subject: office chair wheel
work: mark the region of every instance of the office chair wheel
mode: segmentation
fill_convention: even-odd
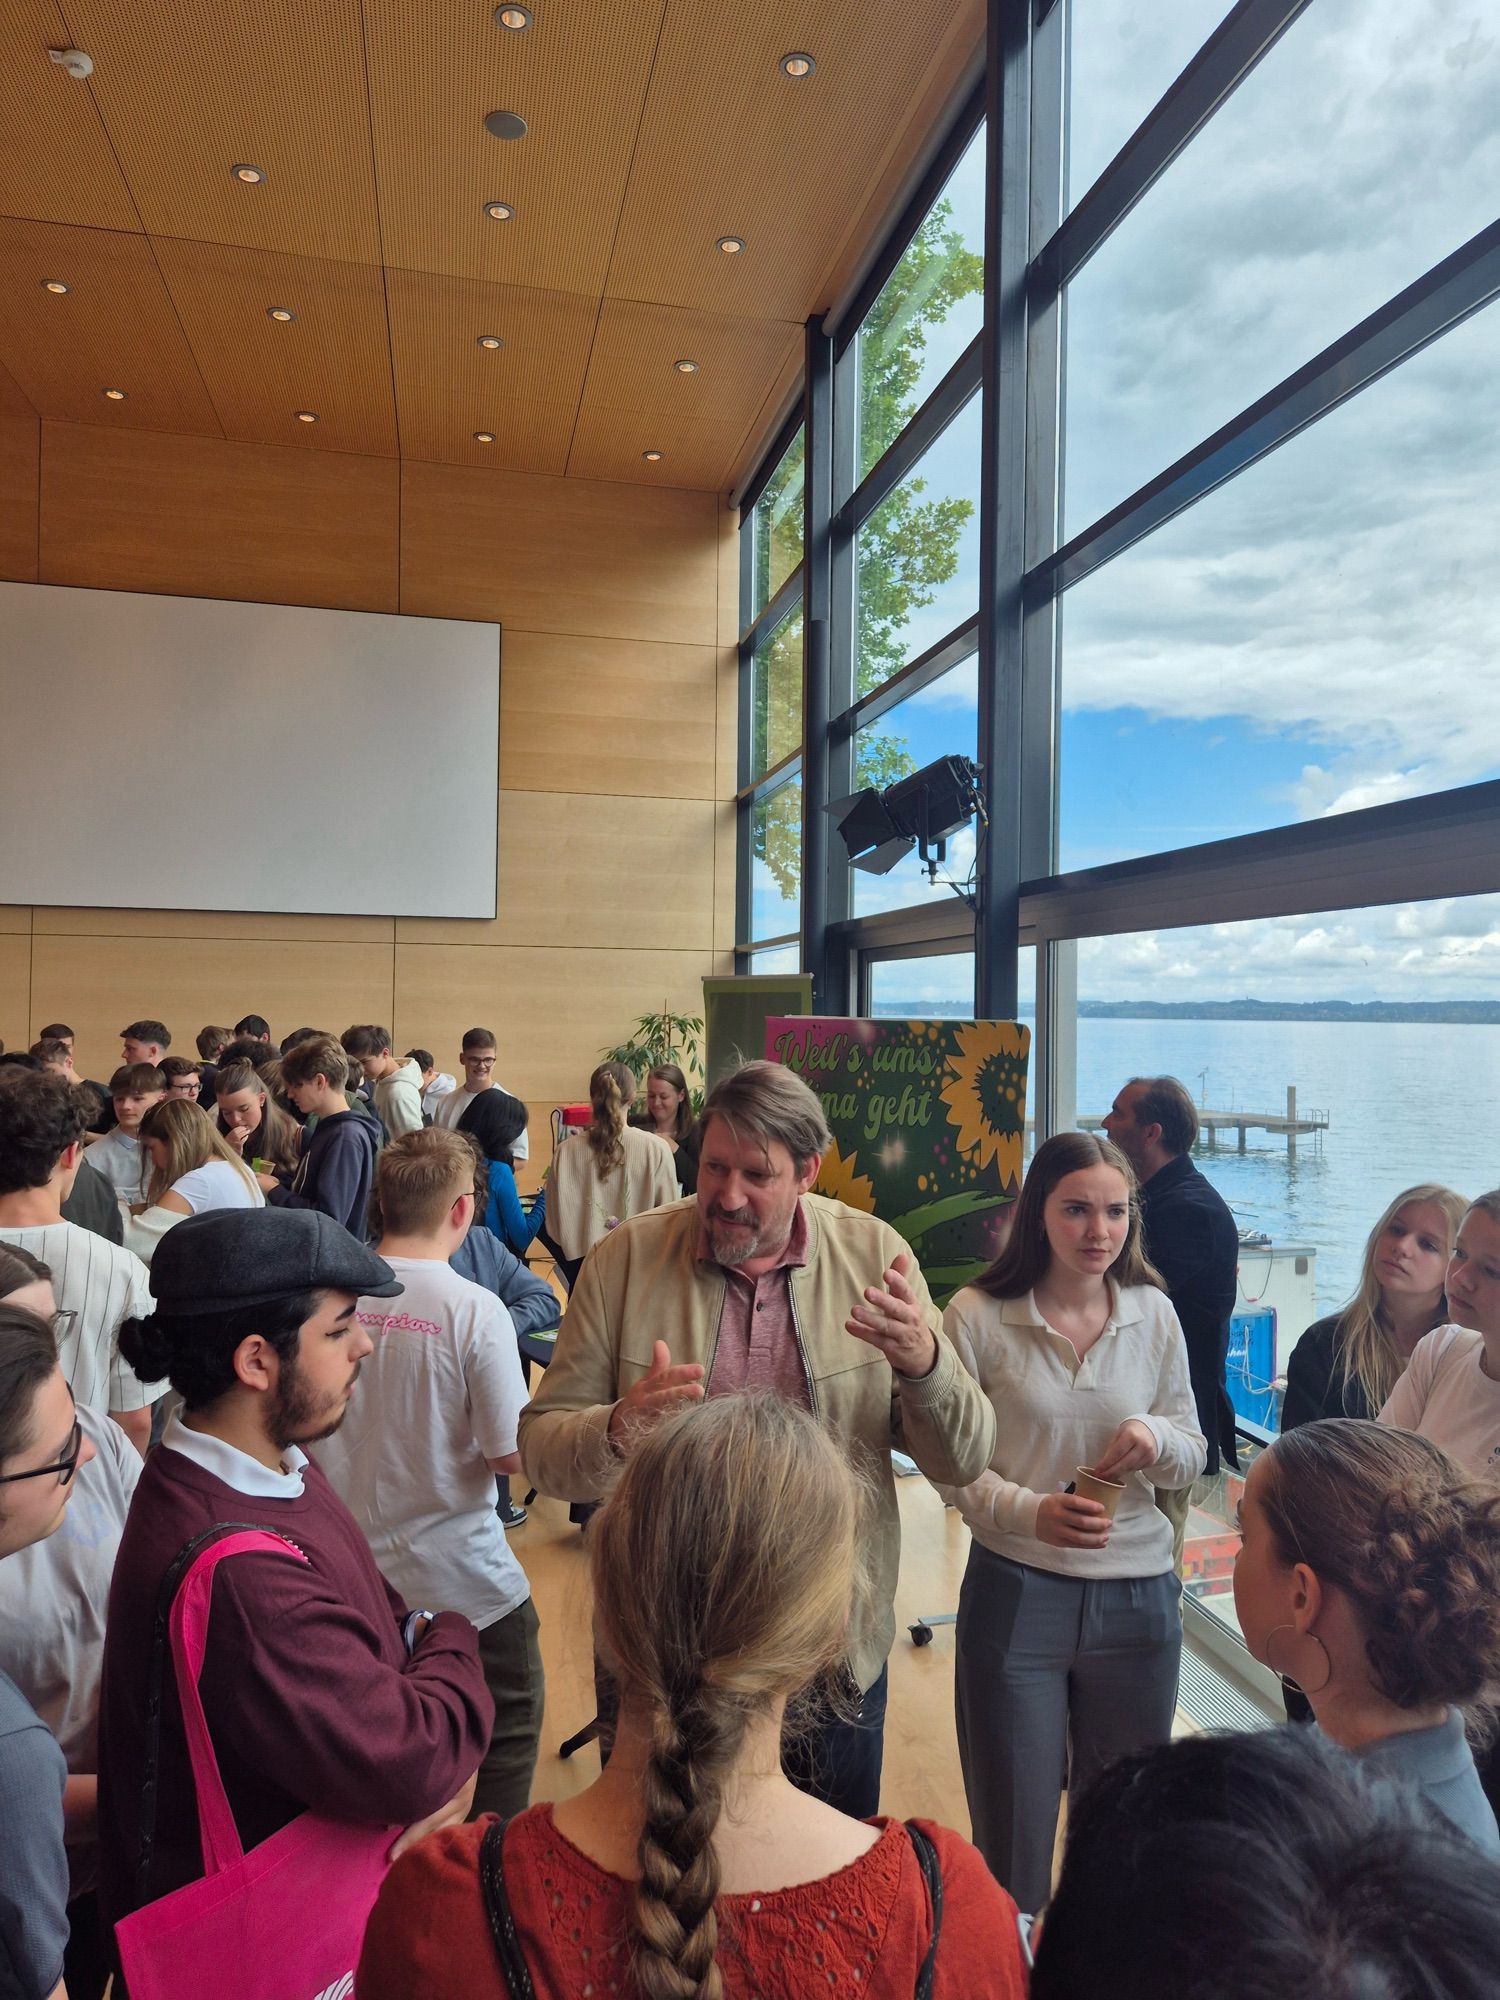
[[[912,1643],[919,1648],[931,1645],[934,1634],[931,1626],[924,1622],[920,1621],[909,1626]]]

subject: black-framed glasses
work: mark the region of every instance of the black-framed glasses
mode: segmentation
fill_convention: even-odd
[[[50,1475],[57,1475],[61,1486],[65,1486],[71,1481],[77,1469],[81,1453],[83,1434],[81,1423],[76,1418],[64,1456],[59,1461],[23,1472],[9,1475],[0,1475],[0,1483],[12,1483]]]

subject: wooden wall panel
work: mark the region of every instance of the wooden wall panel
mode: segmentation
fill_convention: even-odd
[[[30,1032],[30,992],[32,939],[28,933],[0,930],[0,1040],[6,1049],[24,1049],[32,1038]]]
[[[717,613],[715,526],[717,495],[670,490],[649,492],[625,485],[406,462],[402,468],[401,610],[418,614],[499,620],[506,628],[711,645]]]
[[[712,950],[713,803],[709,801],[501,792],[499,914],[496,920],[398,918],[397,943],[439,942],[460,944]]]
[[[0,413],[0,579],[36,582],[38,573],[38,539],[40,456],[40,423],[34,415]]]
[[[716,796],[715,653],[711,647],[506,630],[502,650],[501,784],[504,790],[590,792],[669,798],[709,799]]]
[[[122,435],[89,426],[45,424],[40,576],[52,583],[376,611],[397,610],[398,472],[395,461],[341,454],[293,452],[279,447],[147,434]]]
[[[303,1024],[326,1026],[336,1033],[354,1022],[389,1020],[393,993],[393,946],[369,944],[235,941],[212,935],[213,916],[204,915],[205,936],[177,939],[154,937],[110,938],[37,935],[33,940],[32,992],[35,1021],[65,1018],[77,1033],[78,1067],[105,1081],[120,1058],[118,1031],[127,1022],[146,1015],[162,1018],[185,1053],[191,1054],[196,1031],[210,1021],[230,1025],[248,1010],[265,1014],[275,1033]]]
[[[397,944],[394,1036],[405,1046],[416,1044],[452,1052],[469,1026],[491,1025],[499,1040],[497,1067],[507,1084],[531,1106],[581,1101],[603,1050],[624,1038],[636,1016],[668,1003],[677,1011],[701,1013],[703,975],[714,968],[702,951],[654,951]]]
[[[317,943],[321,942],[393,944],[395,921],[393,917],[280,913],[222,912],[213,914],[213,935],[224,940]],[[194,938],[204,934],[204,913],[191,910],[169,910],[35,906],[34,929],[39,935],[85,937],[151,937],[167,939]],[[237,1013],[265,1010],[251,1004]]]

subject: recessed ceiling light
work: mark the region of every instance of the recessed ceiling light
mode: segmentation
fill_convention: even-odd
[[[475,441],[485,444],[492,444],[495,440],[495,434],[488,431],[476,431],[473,435]]]
[[[519,140],[527,135],[528,128],[526,120],[518,113],[505,110],[494,110],[486,115],[483,122],[487,132],[492,136],[502,140]]]
[[[504,344],[502,337],[490,334],[477,337],[477,344],[483,349],[493,351],[503,348]]]
[[[126,400],[127,392],[117,387],[105,387],[102,393],[108,399],[116,402]]]
[[[642,452],[642,457],[646,462],[653,463],[660,462],[663,456],[662,451],[655,449],[649,449]]]
[[[780,67],[789,78],[801,79],[811,75],[816,67],[814,58],[805,52],[795,51],[788,53],[781,58]]]
[[[530,10],[523,5],[507,4],[496,7],[494,16],[496,23],[507,30],[516,31],[525,30],[531,26],[533,17]]]
[[[307,424],[316,423],[319,419],[317,413],[306,410],[300,410],[295,413],[298,421]]]
[[[716,246],[721,253],[728,255],[736,255],[741,253],[745,247],[744,239],[733,235],[719,238]]]
[[[71,289],[67,283],[57,280],[42,281],[43,287],[50,293],[57,295],[67,295]]]
[[[699,364],[693,359],[684,357],[675,361],[673,365],[675,371],[684,374],[690,374],[699,371]]]
[[[502,201],[493,201],[484,204],[484,212],[489,219],[497,221],[506,221],[514,218],[515,210],[510,203]]]
[[[256,185],[264,183],[267,178],[265,170],[255,164],[237,163],[231,169],[232,176],[238,181],[245,184]]]
[[[267,309],[267,316],[280,323],[289,323],[295,321],[296,315],[292,310],[284,307],[273,307]]]

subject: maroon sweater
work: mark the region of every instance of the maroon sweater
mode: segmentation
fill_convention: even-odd
[[[119,1549],[109,1601],[100,1710],[99,1801],[102,1907],[110,1924],[139,1905],[136,1875],[151,1641],[159,1583],[182,1546],[218,1522],[254,1523],[285,1535],[309,1557],[308,1565],[246,1552],[221,1563],[215,1574],[207,1650],[201,1682],[205,1712],[231,1808],[246,1851],[308,1809],[351,1821],[400,1826],[424,1817],[451,1799],[478,1767],[494,1718],[471,1624],[456,1612],[439,1615],[409,1660],[398,1628],[408,1609],[381,1576],[360,1529],[315,1462],[305,1467],[303,1495],[286,1501],[240,1494],[176,1451],[157,1449],[142,1472]],[[202,1874],[195,1799],[169,1655],[164,1679],[155,1846],[146,1899],[154,1900]]]

